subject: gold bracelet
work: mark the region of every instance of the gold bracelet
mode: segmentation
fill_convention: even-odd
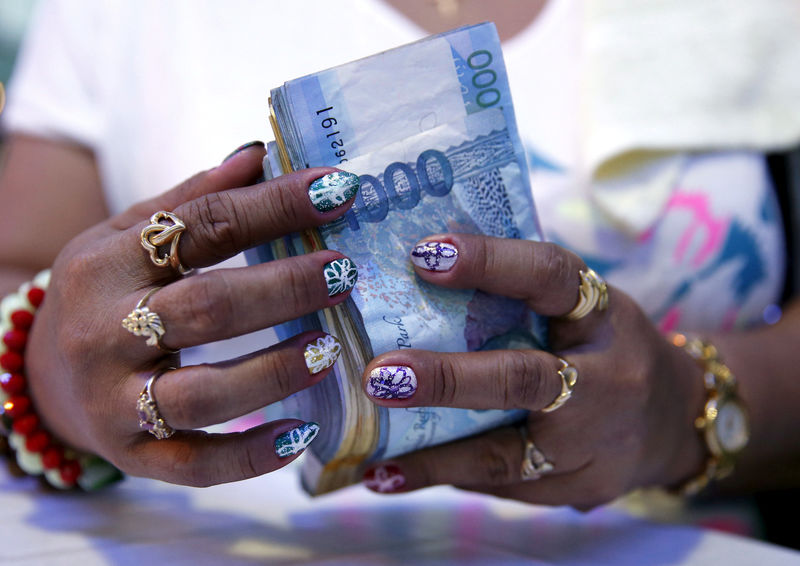
[[[710,482],[724,478],[732,473],[736,460],[748,443],[750,435],[748,416],[743,403],[738,395],[736,378],[728,367],[722,363],[715,346],[696,338],[692,338],[676,333],[671,336],[671,342],[676,346],[682,348],[698,362],[703,371],[704,384],[708,396],[701,415],[695,419],[694,425],[703,439],[709,454],[704,470],[697,476],[689,480],[676,490],[683,496],[694,496],[707,487]]]

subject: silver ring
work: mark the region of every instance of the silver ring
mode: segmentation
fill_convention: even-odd
[[[123,319],[122,326],[131,333],[137,336],[143,336],[147,338],[146,345],[154,346],[167,353],[172,354],[178,353],[180,350],[173,350],[164,346],[162,342],[162,338],[166,330],[164,325],[159,315],[147,307],[146,303],[149,299],[160,287],[156,287],[147,292],[132,311]]]
[[[587,268],[586,271],[580,270],[581,283],[579,289],[579,298],[577,303],[571,311],[562,317],[567,320],[574,321],[578,320],[586,316],[595,308],[599,311],[605,310],[608,306],[608,286],[602,277],[597,274],[594,270]]]
[[[137,400],[136,408],[139,420],[139,427],[149,432],[158,439],[166,439],[170,437],[174,434],[175,430],[169,426],[161,415],[157,405],[153,388],[155,380],[167,371],[176,370],[175,366],[159,370],[148,379],[144,387]]]
[[[552,412],[559,408],[570,399],[574,388],[578,380],[578,374],[577,369],[562,358],[558,358],[563,367],[557,372],[562,382],[562,388],[561,392],[556,399],[540,411],[544,412]]]
[[[526,426],[522,425],[519,430],[522,436],[524,445],[524,451],[520,474],[522,481],[534,481],[539,479],[544,475],[553,471],[554,467],[553,463],[549,462],[544,455],[529,438]]]

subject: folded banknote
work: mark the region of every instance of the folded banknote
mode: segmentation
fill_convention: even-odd
[[[470,435],[523,418],[522,411],[472,410],[435,407],[385,409],[372,404],[360,388],[363,368],[375,355],[395,349],[420,348],[450,353],[488,349],[541,347],[544,321],[532,314],[522,302],[477,291],[442,289],[419,280],[408,259],[412,246],[423,237],[440,232],[466,232],[508,238],[542,239],[532,197],[526,160],[517,129],[501,48],[494,24],[486,23],[459,29],[288,82],[270,92],[270,119],[276,140],[269,143],[264,174],[269,177],[311,166],[334,166],[358,175],[362,184],[351,210],[329,225],[288,236],[247,252],[251,264],[327,248],[342,252],[358,266],[359,280],[348,299],[336,307],[286,323],[277,330],[281,338],[314,328],[333,334],[343,343],[342,353],[330,376],[317,385],[282,402],[280,413],[320,423],[321,433],[308,450],[303,470],[303,484],[311,494],[323,493],[358,481],[368,463]]]

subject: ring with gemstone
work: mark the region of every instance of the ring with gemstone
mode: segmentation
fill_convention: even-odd
[[[153,387],[156,380],[167,371],[175,370],[175,367],[169,367],[157,371],[148,379],[144,387],[137,400],[136,406],[139,423],[140,428],[149,432],[158,439],[166,439],[170,437],[174,434],[175,430],[166,423],[159,410],[157,405]]]
[[[569,364],[566,360],[559,358],[562,366],[557,373],[561,380],[562,390],[556,399],[543,409],[542,412],[552,412],[559,408],[570,399],[574,388],[578,379],[578,374],[577,369]]]

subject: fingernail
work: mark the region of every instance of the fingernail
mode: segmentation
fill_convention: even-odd
[[[411,252],[411,260],[413,264],[424,269],[437,272],[450,270],[456,262],[458,258],[458,251],[456,247],[448,243],[430,241],[416,245]]]
[[[226,157],[223,161],[223,163],[227,161],[242,151],[251,147],[256,146],[265,147],[264,141],[255,140],[242,145],[237,148]]]
[[[274,440],[274,446],[276,454],[280,457],[287,457],[297,454],[306,448],[314,439],[317,435],[320,429],[319,425],[313,422],[309,422],[303,424],[280,435]]]
[[[384,465],[379,465],[366,471],[363,477],[363,482],[366,487],[371,490],[380,493],[391,493],[401,490],[406,484],[406,479],[399,467],[393,464],[388,464]]]
[[[360,181],[358,176],[348,172],[340,171],[335,171],[313,181],[309,187],[308,192],[311,201],[315,208],[322,212],[326,212],[334,209],[340,206],[355,195],[360,186]]]
[[[376,368],[371,371],[366,386],[366,390],[369,395],[378,399],[406,399],[412,396],[417,390],[417,378],[412,368],[405,366],[386,366]]]
[[[310,374],[316,374],[333,365],[336,361],[341,351],[341,344],[336,338],[330,335],[325,335],[306,345],[304,353],[306,364],[309,370]]]
[[[358,278],[358,271],[356,267],[349,258],[342,258],[330,262],[324,265],[323,271],[328,291],[328,295],[332,296],[343,293],[353,288]]]

